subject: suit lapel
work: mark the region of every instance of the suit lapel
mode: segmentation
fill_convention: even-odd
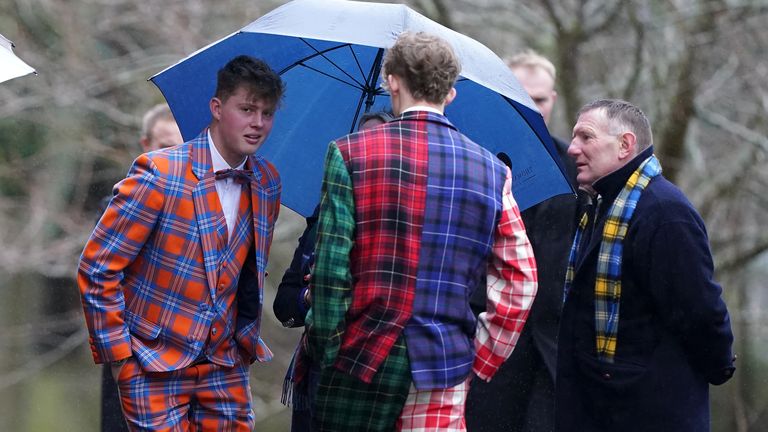
[[[267,213],[265,206],[267,202],[263,185],[264,179],[258,162],[255,157],[251,156],[246,163],[246,168],[253,171],[254,175],[250,183],[252,213],[253,235],[253,246],[257,278],[259,287],[264,287],[265,258],[263,254],[266,249],[265,243],[267,236],[266,230],[268,226]],[[260,301],[263,294],[263,290],[260,290]]]
[[[206,129],[195,139],[191,148],[192,171],[199,181],[192,194],[201,242],[204,263],[209,289],[214,290],[217,284],[218,274],[218,260],[220,252],[219,247],[220,242],[218,238],[222,229],[226,230],[224,217],[218,195],[216,191],[208,140],[208,130]]]

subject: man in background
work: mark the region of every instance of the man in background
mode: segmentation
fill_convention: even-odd
[[[168,105],[164,103],[155,105],[145,113],[142,119],[142,128],[140,140],[140,145],[144,153],[176,145],[184,142],[178,126]]]
[[[139,141],[140,147],[144,153],[183,143],[183,138],[168,105],[164,104],[157,104],[148,110],[143,116],[141,134]],[[120,405],[120,400],[116,384],[110,370],[109,365],[104,365],[102,376],[101,425],[102,432],[128,432],[127,426]],[[99,215],[103,212],[112,196],[105,199]]]
[[[476,379],[472,384],[467,403],[467,427],[470,432],[512,431],[517,432],[546,432],[554,430],[554,384],[556,368],[558,327],[563,297],[563,284],[572,237],[576,227],[577,200],[574,195],[561,195],[549,199],[522,212],[522,217],[535,254],[539,275],[539,289],[528,320],[515,350],[490,383]],[[554,65],[547,59],[531,50],[526,50],[510,58],[507,64],[540,111],[546,124],[550,126],[551,115],[557,99],[555,88],[556,72]],[[569,182],[575,187],[576,168],[574,162],[567,154],[568,144],[556,137],[552,137]],[[471,301],[476,314],[485,309],[485,292],[477,289]]]

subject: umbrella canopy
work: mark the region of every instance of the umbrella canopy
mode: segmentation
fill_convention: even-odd
[[[13,53],[13,43],[2,35],[0,35],[0,82],[2,82],[31,73],[36,73],[35,70],[20,59]]]
[[[235,56],[245,54],[261,58],[280,74],[286,83],[286,93],[271,134],[259,153],[275,164],[283,180],[283,204],[305,216],[310,214],[319,200],[324,156],[330,141],[354,130],[362,112],[389,109],[389,97],[380,87],[379,76],[384,50],[392,45],[402,31],[424,31],[444,38],[452,45],[462,65],[462,73],[456,85],[457,97],[446,109],[446,115],[465,135],[496,154],[505,153],[512,162],[514,195],[522,210],[554,195],[572,192],[541,116],[530,98],[501,59],[481,43],[436,23],[403,5],[336,0],[296,0],[276,9],[238,31],[198,51],[151,78],[163,93],[173,112],[185,139],[195,137],[211,120],[208,103],[216,88],[216,72]]]

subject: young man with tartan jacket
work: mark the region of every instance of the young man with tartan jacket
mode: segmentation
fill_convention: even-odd
[[[577,182],[597,192],[597,204],[581,218],[571,251],[565,285],[566,297],[560,325],[556,386],[556,431],[596,431],[709,431],[709,384],[722,384],[733,375],[732,335],[727,308],[721,297],[723,289],[713,280],[713,264],[703,221],[681,191],[662,176],[660,163],[653,154],[651,126],[642,111],[628,102],[616,100],[598,100],[580,109],[569,150],[577,165]]]
[[[313,378],[313,424],[318,431],[391,431],[464,431],[464,406],[469,382],[474,374],[488,381],[514,348],[537,290],[535,260],[511,191],[511,171],[493,155],[461,134],[442,113],[456,95],[454,87],[461,66],[447,41],[422,33],[403,33],[386,53],[381,73],[397,118],[386,124],[332,141],[326,157],[312,287],[312,305],[307,320],[309,354],[320,370]],[[487,279],[488,308],[476,321],[468,303],[469,297],[484,275]]]
[[[209,103],[213,121],[194,139],[180,145],[143,154],[135,160],[126,178],[116,185],[111,201],[84,248],[77,275],[95,363],[110,363],[119,388],[123,410],[130,430],[205,430],[250,431],[254,424],[248,372],[251,361],[270,361],[272,354],[259,335],[265,266],[280,202],[280,179],[273,165],[254,154],[267,138],[284,88],[280,77],[261,60],[239,55],[218,72],[216,93]]]

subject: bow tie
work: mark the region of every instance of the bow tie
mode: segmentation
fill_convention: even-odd
[[[253,177],[253,172],[249,170],[235,169],[230,168],[221,170],[215,172],[215,180],[224,180],[230,178],[234,181],[240,184],[249,184]]]

